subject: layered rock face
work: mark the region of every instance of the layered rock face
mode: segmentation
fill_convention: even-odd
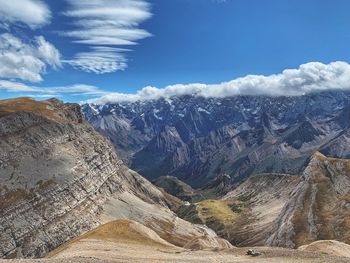
[[[284,175],[266,175],[250,178],[223,198],[230,200],[237,198],[243,201],[244,208],[236,221],[236,226],[242,227],[232,231],[236,236],[231,240],[233,244],[252,245],[267,245],[294,248],[311,243],[318,240],[336,240],[350,244],[350,161],[326,157],[317,151],[310,160],[301,177]]]
[[[281,214],[285,205],[289,200],[291,194],[300,181],[300,177],[283,174],[259,174],[261,175],[252,176],[236,188],[225,195],[222,199],[226,201],[233,201],[238,210],[231,226],[226,229],[232,243],[238,246],[261,246],[265,245],[273,230],[275,222]]]
[[[309,244],[318,240],[335,240],[350,244],[350,161],[346,160],[326,157],[317,151],[311,158],[301,177],[284,174],[261,174],[252,176],[229,192],[222,199],[201,201],[184,209],[180,209],[180,215],[190,221],[204,223],[228,240],[235,246],[273,246],[293,248]]]
[[[350,162],[347,160],[343,160],[326,157],[320,153],[316,153],[305,170],[301,181],[293,192],[291,198],[286,204],[280,215],[274,224],[273,233],[266,243],[274,246],[293,247],[292,248],[307,244],[317,240],[327,240],[332,239],[344,242],[350,244]]]
[[[176,199],[170,198],[139,175],[127,168],[115,153],[110,143],[100,135],[83,119],[79,105],[75,104],[65,104],[55,99],[39,102],[26,98],[0,101],[0,254],[0,258],[29,257],[38,257],[43,256],[64,242],[103,223],[120,218],[129,218],[147,225],[163,238],[174,244],[181,246],[199,236],[208,236],[214,247],[230,247],[229,243],[219,238],[209,228],[196,226],[177,218],[167,207],[176,205]],[[165,238],[172,233],[172,239]]]
[[[252,174],[277,172],[277,173],[300,174],[315,151],[320,151],[328,156],[346,158],[350,156],[350,143],[349,117],[350,94],[345,92],[333,91],[290,97],[240,96],[224,98],[206,98],[195,96],[184,96],[148,101],[110,103],[103,105],[86,104],[82,107],[86,117],[96,130],[110,138],[123,159],[135,170],[144,176],[151,179],[161,176],[170,175],[175,176],[193,187],[202,187],[217,176],[228,174],[234,182],[240,182]]]

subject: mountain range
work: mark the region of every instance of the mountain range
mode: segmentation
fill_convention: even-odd
[[[296,96],[237,96],[221,98],[208,98],[190,95],[131,102],[124,101],[100,105],[91,103],[81,105],[86,118],[98,132],[110,139],[124,162],[145,177],[152,180],[161,176],[174,176],[194,187],[202,187],[218,176],[228,175],[233,183],[238,183],[251,175],[262,173],[278,173],[301,174],[314,152],[319,151],[325,155],[340,158],[346,158],[350,156],[349,140],[350,136],[350,93],[341,91],[328,91]]]
[[[347,105],[333,102],[337,109],[322,107],[330,112],[308,113],[301,122],[292,123],[284,128],[270,117],[264,119],[263,141],[241,141],[241,145],[250,145],[249,149],[239,148],[232,131],[238,132],[240,139],[251,138],[253,133],[261,130],[253,128],[249,129],[246,122],[231,130],[226,126],[217,129],[228,133],[213,132],[209,116],[206,121],[192,123],[198,132],[206,126],[209,135],[196,138],[190,132],[187,145],[183,139],[177,144],[180,134],[175,126],[162,126],[156,123],[144,130],[151,134],[152,128],[157,139],[150,137],[146,140],[143,133],[125,120],[122,113],[105,115],[113,121],[118,117],[120,122],[105,122],[104,118],[100,119],[105,128],[114,123],[128,128],[115,134],[129,139],[119,151],[115,140],[111,141],[96,131],[86,120],[79,104],[65,103],[56,99],[37,101],[27,98],[0,100],[0,258],[13,259],[47,257],[40,262],[56,263],[67,262],[194,262],[202,261],[241,262],[348,262],[350,255],[350,190],[350,161],[326,156],[315,149],[346,155],[347,144],[340,144],[340,140],[346,138]],[[153,183],[128,167],[139,154],[149,154],[148,159],[143,159],[145,167],[159,165],[180,148],[185,147],[198,140],[204,143],[197,149],[205,154],[219,159],[223,145],[232,141],[231,147],[246,153],[264,147],[275,147],[282,145],[270,139],[278,135],[278,139],[289,138],[293,144],[296,138],[303,141],[299,146],[285,146],[289,150],[294,147],[295,151],[287,155],[287,150],[283,158],[292,157],[303,152],[303,165],[297,168],[299,174],[275,173],[251,173],[237,176],[228,169],[209,176],[206,172],[200,181],[191,181],[194,186],[201,181],[200,188],[193,187],[180,180],[200,178],[202,174],[188,177],[155,174],[149,177]],[[279,162],[280,155],[267,156],[267,154],[255,159],[256,168],[269,158],[275,158]],[[341,98],[346,94],[323,94],[314,95],[331,101]],[[134,143],[139,148],[142,137],[146,145],[132,156],[133,150],[125,147]],[[96,113],[90,118],[98,118],[96,106],[84,105],[85,116],[89,111]],[[208,104],[208,99],[193,97],[177,98],[198,101]],[[204,111],[197,110],[196,121]],[[252,120],[249,127],[260,127]],[[157,151],[170,154],[154,156]],[[172,103],[163,99],[158,103]],[[142,105],[155,102],[137,102]],[[226,162],[237,158],[232,155]],[[28,263],[37,262],[32,260],[23,260]],[[208,161],[207,168],[213,164]]]

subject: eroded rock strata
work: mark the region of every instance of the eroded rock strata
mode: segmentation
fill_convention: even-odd
[[[136,173],[127,168],[115,153],[110,143],[100,135],[84,120],[78,104],[65,104],[57,100],[51,100],[39,102],[28,99],[17,99],[13,100],[0,101],[0,253],[1,258],[27,257],[41,257],[64,242],[99,225],[104,222],[118,218],[129,217],[141,223],[146,224],[164,238],[171,233],[173,239],[169,241],[183,246],[194,238],[200,236],[207,236],[213,247],[229,247],[230,243],[217,237],[215,233],[206,227],[195,226],[176,217],[168,207],[176,199],[170,199],[161,191]],[[151,214],[151,208],[158,211],[158,214]],[[190,228],[189,232],[184,230]]]

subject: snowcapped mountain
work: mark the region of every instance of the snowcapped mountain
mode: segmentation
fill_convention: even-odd
[[[260,96],[237,96],[222,98],[207,98],[189,95],[133,102],[108,103],[103,105],[85,104],[82,108],[87,120],[102,134],[110,138],[121,158],[133,168],[146,177],[151,179],[166,175],[173,175],[193,186],[202,186],[215,177],[224,174],[229,174],[233,181],[239,181],[252,174],[263,172],[279,172],[297,174],[305,167],[306,162],[315,151],[320,151],[328,155],[338,157],[350,157],[350,93],[339,91],[313,93],[301,96],[282,96],[278,97]]]

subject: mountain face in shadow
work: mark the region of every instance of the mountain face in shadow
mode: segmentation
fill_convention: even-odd
[[[328,155],[341,158],[350,156],[349,143],[341,143],[350,141],[349,128],[349,107],[350,97],[349,93],[335,91],[316,93],[293,97],[239,96],[223,98],[204,98],[190,95],[147,101],[111,103],[103,105],[86,104],[82,106],[86,118],[98,132],[110,138],[122,159],[142,175],[152,180],[158,177],[169,175],[177,177],[193,187],[202,187],[218,176],[228,174],[233,182],[239,182],[252,174],[273,172],[295,174],[301,173],[314,152],[319,151]]]

